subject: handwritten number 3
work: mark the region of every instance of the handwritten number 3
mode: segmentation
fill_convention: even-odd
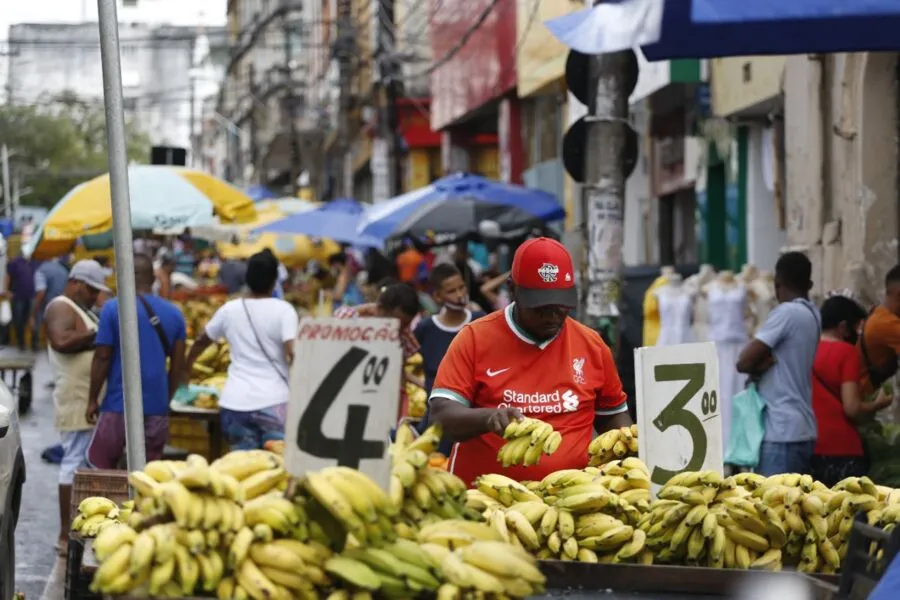
[[[673,426],[685,428],[692,440],[692,454],[686,466],[681,471],[672,471],[656,466],[651,473],[651,481],[661,486],[679,472],[699,470],[702,466],[707,452],[707,438],[701,421],[696,415],[685,408],[703,386],[705,381],[705,364],[701,363],[694,364],[660,365],[655,367],[654,374],[656,382],[667,382],[682,381],[687,382],[670,402],[653,421],[654,426],[663,433]],[[716,399],[706,396],[707,408],[710,404],[715,405]]]

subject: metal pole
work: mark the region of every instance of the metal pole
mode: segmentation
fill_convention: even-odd
[[[291,153],[289,171],[290,183],[293,197],[299,197],[300,186],[298,180],[299,176],[300,150],[296,119],[296,99],[294,87],[294,72],[292,65],[294,52],[293,43],[293,31],[291,23],[291,7],[288,3],[284,9],[283,22],[283,35],[285,43],[284,63],[287,91],[285,102],[287,110],[285,111],[289,129]]]
[[[2,187],[4,206],[4,217],[10,218],[11,214],[11,208],[12,196],[10,186],[11,185],[9,167],[9,154],[7,145],[3,144],[0,148],[0,163],[2,163]]]
[[[139,352],[136,284],[135,279],[125,128],[116,0],[98,0],[98,14],[108,145],[108,155],[112,211],[112,227],[114,239],[119,319],[119,335],[121,346],[127,462],[128,470],[142,470],[146,463],[140,357]]]
[[[399,195],[403,190],[399,153],[400,149],[400,140],[398,112],[399,78],[400,74],[396,60],[395,11],[395,0],[381,0],[380,5],[383,15],[380,19],[379,48],[382,64],[381,84],[384,90],[384,97],[380,99],[382,104],[381,134],[387,145],[387,165],[389,198]]]
[[[628,51],[594,56],[590,58],[589,76],[593,91],[590,121],[587,127],[585,155],[585,184],[582,188],[586,226],[588,257],[588,290],[585,314],[589,325],[605,334],[607,341],[617,349],[619,332],[618,324],[622,271],[623,267],[622,254],[625,193],[625,140],[628,112],[628,93],[625,82],[630,56]]]

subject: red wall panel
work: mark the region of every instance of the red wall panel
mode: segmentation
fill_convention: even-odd
[[[516,81],[515,56],[517,41],[516,0],[431,0],[433,14],[430,31],[433,60],[440,61],[460,44],[466,34],[488,8],[492,7],[483,23],[467,38],[464,45],[448,61],[431,74],[431,127],[436,131],[445,128],[515,87]]]

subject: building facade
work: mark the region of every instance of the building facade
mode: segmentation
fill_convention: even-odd
[[[192,132],[199,129],[199,99],[220,77],[225,32],[223,28],[152,25],[139,23],[120,23],[120,40],[123,86],[126,112],[147,132],[153,144],[192,148]],[[9,31],[10,52],[6,85],[7,100],[12,103],[44,103],[65,92],[88,102],[103,103],[103,89],[98,24],[89,22],[73,24],[13,24]],[[193,70],[198,41],[207,48],[204,60],[209,67],[207,81],[199,80]]]
[[[305,106],[302,90],[316,64],[309,54],[314,32],[321,24],[317,21],[310,24],[310,16],[305,15],[306,6],[298,0],[231,0],[228,4],[228,36],[230,51],[223,83],[212,120],[219,124],[219,134],[227,138],[225,171],[228,179],[242,185],[254,183],[287,190],[294,189],[302,173],[304,159],[312,161],[317,151],[314,128],[305,120],[316,108]],[[315,15],[314,7],[309,6],[309,14]]]

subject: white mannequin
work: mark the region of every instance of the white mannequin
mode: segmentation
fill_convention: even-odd
[[[670,345],[693,342],[693,332],[691,328],[692,310],[692,295],[687,287],[683,283],[682,277],[676,273],[667,276],[667,283],[656,291],[660,318],[660,332],[656,345]]]
[[[739,276],[745,284],[749,284],[757,278],[759,274],[759,271],[757,267],[751,263],[746,263],[742,268]]]
[[[715,278],[716,274],[714,267],[709,264],[702,264],[699,269],[698,273],[690,277],[685,284],[694,296],[693,317],[693,325],[694,337],[696,341],[708,341],[708,329],[707,322],[708,318],[707,301],[706,296],[703,290],[707,284]]]
[[[660,275],[667,278],[677,274],[673,266],[662,266],[661,268]]]
[[[751,308],[755,318],[755,325],[753,332],[765,321],[769,313],[777,304],[774,288],[774,275],[770,272],[766,271],[762,271],[759,275],[750,285],[750,290],[752,293]]]
[[[709,316],[709,340],[715,342],[719,365],[719,399],[721,408],[724,444],[727,448],[731,425],[731,402],[734,395],[743,389],[746,378],[737,372],[735,366],[741,351],[749,338],[745,321],[748,305],[748,290],[742,279],[737,277],[730,271],[724,271],[706,288]]]

